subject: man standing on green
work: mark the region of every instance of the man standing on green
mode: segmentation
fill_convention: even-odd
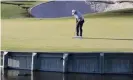
[[[79,38],[77,37],[82,38],[83,30],[82,28],[84,23],[84,18],[80,12],[75,10],[72,10],[72,16],[73,14],[76,19],[76,37]]]

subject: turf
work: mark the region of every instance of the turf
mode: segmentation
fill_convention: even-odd
[[[1,2],[1,18],[4,19],[9,19],[13,18],[11,19],[16,18],[25,18],[29,17],[29,15],[28,11],[22,8],[23,7],[29,7],[30,8],[34,6],[43,2],[43,3],[48,1],[3,1],[5,2]],[[20,6],[17,5],[13,5],[15,4],[24,4]]]
[[[84,30],[83,39],[75,39],[71,38],[75,35],[75,20],[71,18],[65,19],[2,19],[2,46],[1,44],[2,50],[21,51],[49,51],[54,52],[52,51],[71,52],[75,51],[82,52],[90,52],[94,51],[98,52],[100,51],[113,52],[119,51],[117,52],[133,52],[133,35],[132,37],[133,31],[133,19],[129,17],[105,17],[107,18],[101,17],[103,18],[87,18],[85,19],[85,23],[83,29]]]
[[[36,19],[30,18],[32,19],[27,18],[27,12],[23,9],[15,5],[3,4],[2,3],[1,8],[2,27],[1,34],[2,34],[1,39],[2,44],[1,46],[2,50],[21,51],[49,51],[74,52],[72,51],[84,52],[101,51],[114,52],[118,51],[119,52],[133,52],[133,35],[132,37],[133,31],[133,9],[123,10],[104,13],[94,14],[89,14],[85,15],[85,23],[83,28],[84,32],[84,38],[82,39],[75,39],[71,38],[75,35],[75,20],[71,17],[67,18],[47,19]],[[41,3],[39,2],[30,2],[31,5],[26,5],[30,3],[28,2],[15,2],[17,5],[17,3],[21,3],[26,4],[22,6],[27,6],[31,7],[36,4]]]
[[[23,9],[15,5],[3,4],[1,4],[1,16],[2,20],[4,18],[22,18],[26,17],[25,13],[27,12]]]

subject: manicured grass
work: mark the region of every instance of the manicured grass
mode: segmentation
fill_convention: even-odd
[[[1,4],[1,16],[2,20],[4,18],[22,18],[26,17],[26,13],[25,15],[26,11],[25,10],[21,8],[16,5],[5,4]]]
[[[1,3],[1,18],[4,19],[17,18],[25,18],[29,17],[29,14],[27,10],[22,8],[23,7],[29,7],[30,8],[34,6],[43,2],[43,3],[47,1],[36,1],[38,2],[32,1],[27,1],[29,2],[25,1],[6,1],[3,3]],[[16,4],[24,4],[19,6],[18,5],[14,5]],[[9,3],[11,4],[6,4]]]
[[[27,18],[27,11],[21,8],[16,5],[2,4],[1,7],[2,28],[1,32],[2,36],[2,44],[1,46],[2,50],[21,51],[64,51],[68,52],[75,51],[83,52],[100,51],[108,51],[106,52],[120,51],[124,52],[128,51],[133,52],[133,14],[131,13],[133,9],[122,10],[118,11],[103,13],[95,14],[91,14],[85,15],[86,22],[85,23],[83,28],[84,32],[84,38],[82,39],[75,39],[71,38],[75,35],[75,20],[71,17],[66,18],[46,19],[39,19]],[[27,6],[31,7],[36,4],[41,3],[39,2],[30,2],[31,5],[26,5],[30,3],[24,2],[14,2],[17,3],[22,3],[26,4],[22,6]]]
[[[107,18],[101,17],[103,18],[86,18],[86,21],[83,28],[84,32],[84,38],[82,39],[75,39],[71,38],[75,35],[75,20],[73,19],[26,19],[2,19],[2,46],[1,44],[2,50],[21,51],[65,51],[69,52],[74,51],[85,52],[90,51],[105,51],[109,52],[118,51],[128,51],[133,52],[133,19],[128,17],[105,17]]]

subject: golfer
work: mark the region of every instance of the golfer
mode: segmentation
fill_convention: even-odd
[[[83,29],[82,29],[84,22],[84,18],[80,12],[76,10],[72,10],[72,16],[73,14],[76,19],[76,37],[81,37],[82,38]]]

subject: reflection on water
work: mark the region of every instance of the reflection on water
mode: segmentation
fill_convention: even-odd
[[[90,74],[83,74],[69,73],[65,74],[52,72],[35,72],[20,70],[4,70],[2,77],[2,80],[133,80],[133,75],[106,75]],[[27,74],[25,76],[21,75],[23,74]]]

